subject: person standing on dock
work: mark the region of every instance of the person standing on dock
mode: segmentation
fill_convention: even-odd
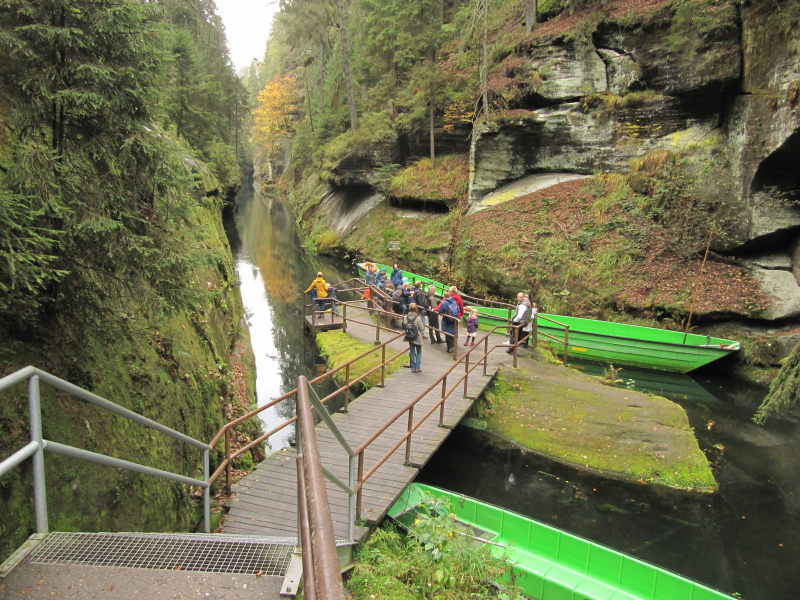
[[[430,343],[433,344],[439,344],[443,342],[440,330],[439,315],[434,307],[438,306],[439,302],[436,296],[436,287],[432,284],[428,289],[427,295],[429,308],[428,311],[428,320]]]
[[[305,291],[305,294],[311,293],[312,301],[315,306],[315,310],[319,311],[323,311],[325,306],[325,302],[321,300],[328,297],[328,284],[323,277],[323,272],[318,272],[316,277]]]
[[[448,354],[454,352],[455,340],[455,328],[458,318],[459,308],[456,302],[451,296],[450,290],[444,292],[444,297],[436,310],[441,316],[441,328],[445,334],[445,340]]]
[[[424,325],[419,314],[419,310],[416,304],[411,303],[409,307],[408,312],[403,318],[403,329],[406,331],[404,339],[409,343],[409,365],[412,373],[417,373],[421,372],[422,335]]]
[[[467,320],[467,331],[464,346],[474,345],[478,328],[478,312],[476,308],[473,307],[468,309],[470,314]]]
[[[456,286],[449,287],[450,297],[454,300],[457,305],[459,310],[458,315],[459,320],[463,316],[465,308],[464,303],[462,298],[458,292]]]
[[[426,332],[429,320],[428,319],[428,313],[431,306],[427,295],[423,290],[420,282],[416,282],[413,289],[412,302],[416,304],[420,312],[420,315],[422,319],[423,325],[422,335],[423,339],[427,339],[427,335]]]
[[[509,340],[504,344],[513,346],[517,343],[522,342],[527,343],[525,328],[530,319],[532,312],[531,302],[527,299],[522,291],[517,294],[517,303],[516,310],[511,322],[511,326],[509,332]],[[514,349],[510,347],[506,352],[512,353]]]

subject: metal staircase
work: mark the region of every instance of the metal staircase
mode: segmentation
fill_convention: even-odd
[[[213,598],[218,600],[258,598],[262,600],[297,595],[302,578],[302,555],[299,539],[209,533],[209,491],[212,480],[209,470],[209,444],[191,438],[34,367],[30,366],[0,379],[0,391],[27,382],[31,441],[0,462],[0,477],[28,459],[32,459],[33,489],[37,532],[0,566],[0,598],[23,597],[30,600],[58,597],[63,600],[94,598]],[[99,533],[49,532],[44,471],[44,450],[109,466],[131,470],[200,487],[204,490],[204,524],[206,533]],[[39,386],[41,381],[60,390],[195,447],[203,451],[203,479],[196,479],[43,439]],[[317,571],[317,559],[310,563],[312,551],[318,557],[330,556],[331,576],[338,576],[337,566],[349,562],[351,542],[332,542],[326,551],[314,550],[303,538],[307,568]],[[341,580],[339,576],[336,594],[319,593],[319,598],[341,598]],[[318,517],[314,536],[306,536],[316,545],[320,522]],[[310,420],[309,436],[314,436],[310,411],[302,421]],[[318,456],[305,467],[318,470]],[[307,388],[300,394],[307,405]],[[305,596],[311,598],[314,590],[307,589]],[[319,508],[329,511],[326,500]],[[301,522],[309,517],[300,515]]]

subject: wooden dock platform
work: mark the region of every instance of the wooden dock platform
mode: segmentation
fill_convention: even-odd
[[[339,329],[343,329],[343,321],[342,316],[338,313],[329,310],[325,311],[315,311],[315,316],[307,315],[304,318],[305,330],[313,333],[315,331],[325,331]]]
[[[412,440],[410,466],[405,464],[404,447],[399,448],[364,485],[362,504],[362,517],[368,526],[379,523],[390,506],[449,435],[450,430],[458,424],[487,385],[500,364],[510,362],[510,356],[498,348],[490,356],[487,376],[481,376],[482,369],[475,370],[469,379],[467,394],[462,396],[462,390],[453,393],[445,404],[444,427],[439,427],[435,414],[414,433]],[[252,472],[233,486],[233,493],[223,527],[226,533],[278,536],[295,536],[297,529],[296,452],[292,449],[284,449],[271,455]],[[335,413],[332,417],[353,450],[371,436],[377,429],[439,378],[453,364],[452,355],[445,352],[445,343],[433,345],[425,340],[422,353],[421,373],[411,373],[410,369],[401,369],[386,379],[385,388],[374,387],[349,403],[349,413]],[[331,432],[324,425],[316,427],[323,466],[346,483],[348,479],[348,456]],[[396,422],[365,451],[365,470],[369,469],[400,439],[407,429],[407,420],[404,416]],[[348,533],[348,498],[346,493],[330,482],[326,482],[336,537],[346,540]],[[415,423],[441,398],[438,386],[415,407]],[[369,343],[373,343],[375,328],[348,322],[347,332]],[[356,540],[362,540],[369,531],[366,527],[357,527]],[[398,340],[389,346],[397,351],[406,348],[407,344]],[[495,344],[504,340],[498,336]]]

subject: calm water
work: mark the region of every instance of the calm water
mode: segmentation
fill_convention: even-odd
[[[533,517],[639,557],[748,600],[788,600],[797,597],[800,586],[800,510],[799,425],[778,420],[765,427],[754,426],[749,420],[764,391],[721,375],[706,373],[692,378],[626,370],[619,375],[632,387],[663,394],[683,404],[721,484],[718,495],[700,498],[590,477],[512,448],[496,448],[480,434],[459,427],[419,475],[422,481],[476,497]],[[282,203],[259,196],[245,187],[237,199],[237,212],[229,228],[256,360],[258,401],[260,405],[294,388],[297,375],[314,375],[324,367],[302,325],[302,293],[318,269],[330,280],[344,280],[356,274],[351,268],[309,257],[302,249],[291,211]],[[293,414],[292,404],[264,415],[266,430]],[[287,431],[272,442],[273,448],[286,447],[294,431]],[[599,373],[603,370],[586,366],[585,371]]]
[[[800,574],[795,566],[800,558],[800,474],[795,460],[800,454],[799,425],[778,421],[761,428],[749,420],[764,390],[718,375],[669,376],[634,370],[624,370],[621,377],[634,381],[628,385],[670,396],[685,407],[702,448],[707,452],[720,485],[719,493],[710,497],[696,497],[591,477],[513,448],[496,448],[482,434],[459,427],[421,473],[419,480],[497,504],[633,555],[748,600],[788,600],[798,597]],[[583,367],[590,372],[603,370]]]
[[[302,322],[304,291],[318,271],[322,271],[329,282],[341,281],[357,275],[355,268],[318,258],[312,258],[303,250],[291,209],[282,203],[254,192],[252,187],[243,187],[236,199],[236,213],[226,224],[233,251],[255,359],[257,403],[261,406],[295,388],[297,377],[301,375],[312,377],[326,370],[311,339],[304,334]],[[266,432],[295,414],[293,402],[285,402],[260,413]],[[288,446],[294,435],[294,426],[281,430],[269,441],[274,450]]]

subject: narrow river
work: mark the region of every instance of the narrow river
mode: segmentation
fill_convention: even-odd
[[[778,420],[760,428],[749,420],[764,391],[720,373],[703,373],[694,377],[662,375],[632,370],[621,373],[628,386],[668,396],[684,406],[701,445],[711,460],[721,489],[717,495],[698,497],[587,476],[517,449],[497,446],[479,433],[459,426],[420,474],[419,480],[464,493],[533,517],[633,555],[748,600],[787,600],[795,598],[800,587],[800,525],[800,425]],[[311,340],[302,332],[302,294],[318,269],[331,281],[344,280],[355,274],[351,267],[310,256],[303,250],[289,207],[244,188],[238,197],[236,217],[228,224],[256,361],[259,406],[295,387],[298,374],[313,375],[323,366]],[[263,416],[266,430],[291,415],[291,406],[282,414],[273,411]],[[273,450],[289,444],[294,432],[287,430],[272,442]],[[585,371],[599,373],[598,369],[586,366]]]
[[[311,378],[326,370],[313,342],[303,331],[303,312],[304,292],[319,270],[329,282],[343,281],[358,274],[354,267],[310,256],[303,249],[291,209],[283,203],[255,193],[251,186],[244,186],[237,196],[235,214],[225,223],[233,252],[250,334],[256,369],[256,389],[258,406],[262,406],[296,387],[296,380],[301,374]],[[264,430],[268,431],[294,415],[292,403],[282,403],[261,413]],[[270,445],[275,450],[288,446],[294,437],[294,426],[282,430],[271,438]]]

